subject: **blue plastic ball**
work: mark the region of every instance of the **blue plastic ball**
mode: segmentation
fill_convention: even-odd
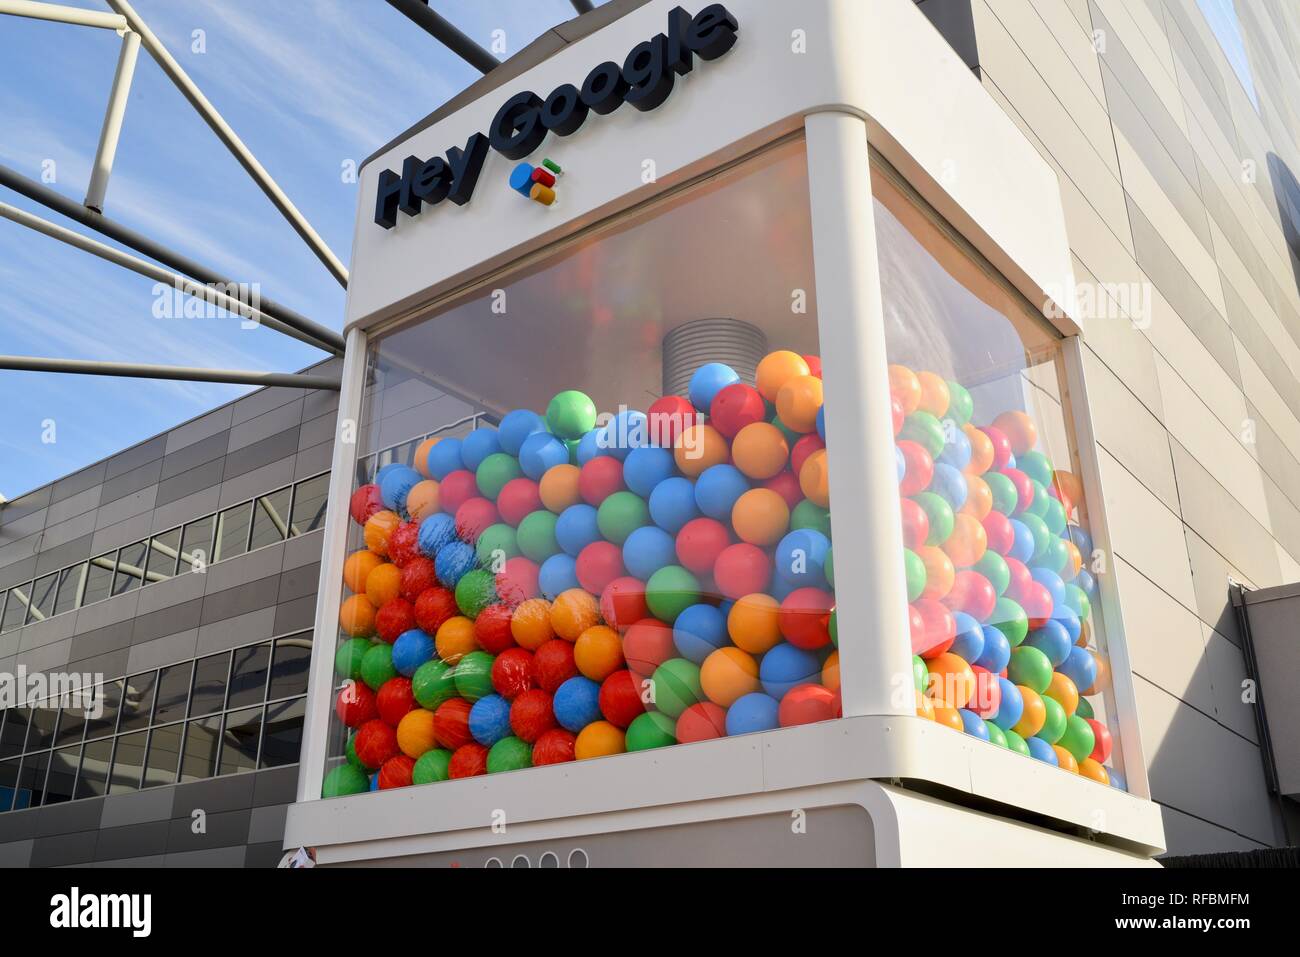
[[[432,478],[440,481],[453,471],[461,470],[466,467],[462,454],[463,440],[455,437],[449,437],[443,439],[429,449],[426,461],[426,466]]]
[[[375,792],[379,790],[378,779],[378,772],[371,774],[369,780],[369,789],[371,792]]]
[[[545,423],[541,416],[529,409],[517,409],[508,413],[502,418],[498,431],[501,450],[513,456],[518,456],[524,441],[534,433],[546,431]]]
[[[730,644],[725,614],[718,607],[702,603],[688,607],[680,613],[673,625],[673,637],[675,645],[682,656],[697,664],[701,664],[714,651]]]
[[[1013,543],[1009,552],[1009,556],[1027,564],[1033,557],[1036,550],[1036,545],[1033,534],[1027,525],[1016,519],[1010,519],[1014,535]]]
[[[1096,682],[1097,670],[1096,660],[1090,652],[1080,646],[1072,646],[1069,651],[1068,656],[1056,669],[1070,678],[1081,692],[1089,688]]]
[[[698,509],[707,516],[724,522],[729,521],[732,509],[736,502],[751,486],[748,478],[733,465],[721,464],[706,468],[696,481],[695,498]]]
[[[725,722],[726,733],[730,736],[765,731],[779,727],[779,703],[769,695],[758,692],[751,692],[737,699],[727,711]]]
[[[985,741],[990,740],[988,729],[983,719],[973,712],[962,707],[959,711],[965,733]]]
[[[985,644],[983,626],[974,618],[965,612],[955,611],[953,617],[956,623],[956,637],[949,649],[950,652],[957,655],[969,663],[977,662],[983,653]]]
[[[760,680],[767,693],[778,700],[795,686],[817,680],[821,670],[821,663],[817,655],[785,642],[776,645],[764,654],[760,662]]]
[[[1081,622],[1076,612],[1064,605],[1060,605],[1053,608],[1051,617],[1065,628],[1071,644],[1076,644],[1081,633]]]
[[[1024,706],[1023,696],[1016,685],[1006,678],[999,677],[1000,700],[998,712],[990,719],[1004,731],[1012,729],[1019,721],[1023,714]]]
[[[1036,736],[1031,736],[1025,739],[1029,749],[1031,757],[1053,766],[1059,766],[1059,760],[1053,747],[1045,740]]]
[[[375,485],[382,485],[385,478],[395,470],[406,467],[402,462],[391,462],[378,469],[373,480]]]
[[[422,480],[422,476],[414,469],[404,465],[388,471],[380,485],[380,492],[382,500],[386,508],[400,513],[405,511],[405,505],[407,496],[413,486]]]
[[[461,455],[465,468],[471,471],[476,471],[479,465],[490,455],[501,451],[498,429],[491,427],[479,427],[462,438]]]
[[[1087,568],[1081,568],[1072,583],[1081,589],[1086,594],[1090,596],[1094,596],[1096,592],[1096,581],[1094,577]]]
[[[393,665],[399,674],[410,678],[419,667],[434,657],[435,647],[433,638],[420,629],[416,628],[402,633],[393,644],[391,659]]]
[[[572,556],[565,554],[557,554],[549,557],[542,563],[538,576],[539,588],[546,598],[552,600],[563,592],[580,586],[576,571],[576,561]]]
[[[584,434],[578,442],[576,454],[576,464],[580,466],[601,455],[607,454],[600,446],[600,429],[593,428]]]
[[[600,684],[579,674],[568,679],[556,690],[552,702],[552,709],[558,723],[567,730],[576,734],[589,724],[602,718],[598,700],[600,688]]]
[[[825,429],[825,405],[823,404],[818,410],[816,417],[816,430],[820,438],[824,441],[826,440]]]
[[[476,566],[477,558],[474,547],[464,542],[457,540],[444,545],[438,552],[435,561],[435,571],[438,579],[446,586],[453,589],[462,577]]]
[[[830,548],[830,540],[822,533],[810,527],[789,532],[778,543],[774,557],[778,580],[799,587],[823,587],[826,583],[824,568]]]
[[[478,743],[486,747],[490,747],[512,733],[510,723],[510,702],[498,694],[490,694],[481,698],[472,705],[468,721],[469,732]]]
[[[435,558],[443,546],[455,540],[457,536],[454,517],[445,513],[436,513],[422,520],[419,527],[417,540],[419,551],[428,558]]]
[[[584,503],[580,503],[567,507],[558,517],[555,528],[556,541],[568,555],[575,557],[588,545],[602,538],[597,521],[597,508]]]
[[[992,625],[985,624],[981,626],[983,637],[983,649],[978,659],[969,662],[996,674],[1006,668],[1010,660],[1011,648],[1009,641],[1003,631]]]
[[[1069,525],[1066,532],[1070,541],[1076,546],[1087,563],[1093,553],[1093,542],[1088,531],[1080,526],[1076,525]]]
[[[708,415],[714,398],[723,388],[741,381],[736,371],[726,364],[714,362],[704,364],[695,371],[690,380],[688,391],[689,399],[696,409]]]
[[[604,454],[610,455],[622,461],[626,459],[632,450],[649,445],[649,430],[647,416],[642,412],[634,410],[623,410],[611,419],[603,429],[598,430],[597,444]]]
[[[648,504],[650,515],[655,524],[670,534],[676,535],[685,524],[701,514],[696,503],[694,484],[688,479],[679,476],[667,479],[656,485],[649,498]]]
[[[929,490],[934,492],[944,499],[955,511],[959,510],[966,502],[969,490],[968,483],[964,475],[958,468],[944,462],[937,462],[934,466],[933,475]]]
[[[565,464],[569,461],[568,447],[558,437],[546,432],[534,432],[523,441],[519,455],[520,466],[526,477],[538,482],[547,470],[556,465]]]
[[[1054,668],[1060,668],[1070,653],[1070,649],[1074,646],[1064,625],[1054,619],[1047,619],[1041,627],[1030,632],[1023,643],[1036,648],[1045,654]]]
[[[940,462],[954,467],[963,471],[969,463],[972,455],[972,451],[969,439],[962,429],[953,429],[946,442],[939,458]]]
[[[626,570],[630,575],[643,581],[647,581],[656,570],[677,563],[674,538],[662,529],[652,524],[635,529],[623,544],[623,559]]]
[[[630,490],[643,498],[648,498],[658,484],[676,473],[676,468],[672,452],[663,448],[647,446],[632,450],[625,460],[623,475],[624,481]]]
[[[1126,780],[1123,774],[1117,770],[1109,767],[1106,768],[1109,778],[1109,782],[1111,786],[1123,791],[1127,791],[1127,785]]]
[[[1051,596],[1054,608],[1062,605],[1065,600],[1065,584],[1060,575],[1050,569],[1042,567],[1035,567],[1030,569],[1033,580],[1043,585]]]

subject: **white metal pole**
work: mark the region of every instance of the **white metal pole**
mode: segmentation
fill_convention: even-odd
[[[105,197],[119,139],[138,55],[140,40],[139,35],[127,29],[123,35],[119,57],[110,93],[90,181],[84,203],[86,207],[99,213],[103,211]]]
[[[137,32],[149,53],[228,149],[341,285],[347,286],[348,270],[269,174],[144,21],[126,0],[107,0],[110,6],[127,20],[131,30]]]
[[[338,637],[338,618],[350,519],[349,508],[357,451],[356,440],[364,395],[367,357],[367,335],[358,328],[347,333],[332,458],[314,624],[313,651],[310,662],[306,710],[300,755],[297,800],[301,802],[320,799],[328,748],[331,715],[333,710],[334,655]]]
[[[0,15],[11,15],[56,22],[122,31],[127,29],[126,18],[120,15],[34,0],[0,0]]]
[[[822,112],[806,117],[806,132],[820,346],[823,365],[843,715],[915,714],[901,524],[869,158],[867,126],[859,116],[841,112]]]

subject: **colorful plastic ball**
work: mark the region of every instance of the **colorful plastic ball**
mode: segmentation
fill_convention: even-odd
[[[1059,702],[1055,699],[1044,695],[1041,699],[1044,709],[1045,720],[1042,728],[1037,732],[1037,736],[1047,741],[1051,744],[1056,744],[1064,734],[1068,726],[1068,719]]]
[[[455,591],[458,607],[467,618],[475,619],[487,607],[497,601],[495,585],[495,577],[489,570],[476,568],[464,574],[456,585]]]
[[[781,603],[778,615],[779,626],[786,640],[797,647],[813,650],[830,645],[828,626],[831,610],[834,604],[834,596],[820,588],[802,587],[791,592]]]
[[[413,603],[426,591],[436,586],[436,571],[434,563],[422,555],[416,555],[401,571],[399,587],[399,596]]]
[[[1016,602],[1007,598],[1000,598],[996,602],[994,612],[990,617],[988,622],[1003,633],[1012,648],[1018,647],[1025,639],[1030,628],[1030,623],[1024,609]]]
[[[601,718],[599,703],[600,684],[582,675],[576,675],[566,680],[555,690],[552,705],[553,712],[559,724],[571,732],[578,733],[585,727]]]
[[[375,610],[373,604],[363,595],[351,595],[340,604],[339,623],[342,630],[351,637],[367,637],[375,633]]]
[[[985,624],[981,626],[983,638],[983,649],[980,655],[972,664],[978,665],[994,673],[1000,673],[1009,663],[1011,651],[1011,646],[1003,631],[991,625]]]
[[[674,646],[678,654],[699,665],[714,651],[726,645],[728,641],[726,615],[716,606],[703,603],[693,604],[681,611],[669,631],[668,654],[653,663],[656,667],[670,656]],[[663,641],[662,629],[669,629],[668,625],[653,619],[638,623],[635,629],[638,633],[638,641],[644,641],[657,654],[662,647]],[[629,655],[629,665],[639,672],[644,672],[644,668],[637,665]],[[630,631],[626,641],[631,642],[633,635]],[[643,636],[639,635],[641,631],[650,632]]]
[[[601,616],[607,624],[621,632],[627,630],[630,626],[648,616],[648,607],[645,600],[645,585],[641,580],[628,576],[619,576],[608,582],[601,591],[598,604]]]
[[[576,557],[584,548],[601,538],[597,509],[587,504],[577,504],[565,509],[551,525],[555,543],[569,555]]]
[[[596,425],[597,409],[591,398],[581,391],[567,390],[556,394],[550,401],[547,407],[545,421],[551,432],[564,439],[577,439]]]
[[[477,561],[475,550],[471,545],[461,541],[453,541],[440,548],[435,559],[435,568],[439,581],[450,588],[454,588],[463,576],[475,568]]]
[[[790,455],[791,468],[796,475],[800,473],[803,465],[812,453],[826,448],[825,442],[815,434],[803,435],[795,444]]]
[[[577,466],[565,463],[548,469],[539,481],[538,492],[542,505],[550,511],[558,515],[568,508],[578,504],[581,500],[579,486],[580,470]],[[499,501],[498,506],[504,510],[507,506]]]
[[[576,559],[574,568],[580,587],[594,594],[599,594],[613,581],[624,574],[624,568],[621,547],[608,541],[597,541],[585,547]]]
[[[825,562],[830,550],[830,540],[820,532],[809,529],[799,529],[788,533],[779,541],[774,556],[775,566],[778,577],[792,585],[804,587],[821,587],[826,583],[824,569]]]
[[[538,581],[541,594],[549,598],[553,598],[566,591],[580,587],[575,559],[565,554],[555,554],[546,559],[539,568]]]
[[[609,456],[622,463],[634,449],[649,445],[649,434],[648,421],[645,414],[636,410],[623,410],[616,415],[601,429],[597,433],[597,445]]]
[[[448,437],[441,440],[428,451],[426,461],[426,468],[431,478],[440,482],[454,471],[463,470],[467,467],[462,454],[463,440],[455,437]]]
[[[791,377],[779,388],[775,402],[778,416],[786,426],[798,433],[810,433],[815,431],[817,413],[823,403],[823,386],[822,379],[809,375]]]
[[[601,711],[606,721],[620,728],[626,728],[636,716],[644,711],[642,680],[628,670],[624,669],[613,673],[602,682],[598,699]]]
[[[345,763],[334,768],[326,774],[322,786],[322,798],[342,797],[366,792],[369,788],[369,783],[365,772],[351,765]]]
[[[649,677],[657,667],[678,652],[674,644],[674,628],[654,618],[646,617],[632,624],[623,636],[623,652],[628,668],[639,677]],[[684,613],[678,619],[679,625],[688,615]],[[716,612],[711,606],[691,606],[709,608]]]
[[[735,436],[731,450],[731,454],[735,467],[749,479],[759,480],[769,479],[781,473],[790,457],[790,447],[786,436],[775,426],[766,422],[754,422],[743,427]]]
[[[818,684],[804,684],[791,689],[781,700],[778,711],[779,724],[783,727],[790,727],[836,718],[839,707],[838,698],[833,691]]]
[[[695,500],[694,485],[690,480],[680,477],[672,477],[659,482],[650,495],[648,502],[649,514],[656,525],[670,534],[676,534],[686,523],[699,516],[699,510]]]
[[[974,696],[976,689],[976,676],[966,661],[958,656],[949,652],[927,660],[929,677],[927,693],[937,706],[959,709],[965,708]]]
[[[418,628],[406,631],[400,635],[391,650],[391,663],[398,673],[410,678],[420,666],[431,659],[434,653],[434,643],[431,637]]]
[[[510,725],[515,736],[531,744],[544,732],[556,726],[556,720],[552,707],[552,695],[535,687],[524,692],[514,699],[510,707]]]
[[[440,705],[456,696],[453,667],[446,662],[436,658],[424,663],[411,678],[412,693],[416,701],[423,709],[436,710]]]
[[[696,504],[703,514],[714,519],[724,520],[729,517],[736,502],[750,487],[750,482],[734,465],[714,465],[704,471],[697,479],[695,489]]]
[[[676,544],[673,536],[656,525],[647,525],[635,529],[623,543],[622,558],[626,570],[637,579],[646,580],[661,568],[676,562]]]
[[[729,459],[730,451],[727,440],[709,424],[698,423],[689,426],[679,435],[674,447],[674,461],[679,471],[684,475],[691,478],[697,477],[712,466],[725,463]]]
[[[407,497],[411,489],[422,480],[422,476],[414,469],[407,466],[399,466],[386,474],[380,486],[381,498],[386,508],[399,513],[405,511]]]
[[[618,754],[626,751],[624,730],[609,721],[596,721],[586,726],[578,733],[574,746],[574,754],[576,761]]]
[[[495,655],[516,646],[511,630],[513,611],[512,606],[504,603],[494,603],[484,608],[474,620],[474,635],[479,646],[489,653]]]
[[[1005,732],[1011,730],[1020,722],[1025,710],[1025,698],[1020,689],[1006,678],[998,677],[998,707],[990,719]]]
[[[469,732],[478,743],[490,747],[500,740],[510,735],[510,702],[499,694],[491,694],[483,697],[474,703],[470,711],[468,721]]]
[[[1067,750],[1077,762],[1082,762],[1091,756],[1096,745],[1096,739],[1092,728],[1088,721],[1078,716],[1068,716],[1065,720],[1065,727],[1063,732],[1055,743]]]
[[[458,615],[450,618],[439,627],[435,635],[435,645],[439,658],[449,664],[456,664],[462,657],[478,648],[474,633],[474,624],[471,619]]]
[[[953,585],[943,602],[952,609],[963,611],[979,620],[987,620],[996,610],[997,594],[991,583],[982,575],[970,569],[964,569],[956,573]]]
[[[780,726],[779,711],[780,706],[778,701],[767,694],[760,692],[752,692],[737,699],[726,711],[726,735],[746,734],[774,729]]]
[[[510,526],[518,526],[528,514],[542,510],[543,506],[536,482],[528,478],[516,478],[507,482],[501,490],[495,503],[487,503],[492,509],[492,514],[499,514],[500,520]],[[462,518],[463,513],[473,505],[478,511],[480,521],[488,516],[488,510],[476,504],[487,500],[476,498],[464,504],[457,512],[457,529],[459,536],[468,540],[476,540],[477,535],[467,535],[465,531],[466,517]]]
[[[600,682],[625,665],[621,640],[617,631],[606,625],[593,625],[583,631],[572,647],[573,659],[579,672],[594,681]]]
[[[713,568],[714,581],[718,591],[726,598],[737,599],[745,595],[766,590],[772,575],[772,563],[766,552],[750,543],[736,543],[720,551]]]
[[[355,681],[347,681],[340,690],[335,703],[336,714],[342,724],[348,727],[357,727],[378,716],[374,692],[365,684]]]
[[[956,655],[974,666],[983,653],[984,645],[983,627],[974,617],[963,611],[954,611],[953,615],[955,623],[956,637],[949,649],[949,653]]]
[[[984,722],[986,735],[989,741],[997,746],[1005,749],[1009,747],[1005,732],[998,726],[985,718]]]
[[[1024,644],[1042,651],[1047,657],[1053,668],[1057,668],[1065,661],[1074,645],[1069,633],[1065,626],[1055,619],[1047,619],[1037,628],[1031,631],[1026,638]]]
[[[475,551],[478,562],[481,566],[491,569],[501,569],[505,561],[520,554],[516,532],[511,525],[500,522],[488,527],[479,535],[475,545]]]
[[[1005,747],[1009,750],[1026,757],[1030,757],[1030,751],[1023,737],[1008,728],[1001,728],[1002,733],[1005,743]]]
[[[344,581],[348,589],[356,593],[365,593],[368,576],[378,567],[384,564],[383,558],[368,550],[360,550],[350,554],[345,561],[343,573]]]
[[[733,368],[722,363],[712,362],[700,366],[692,375],[688,389],[689,398],[696,409],[707,414],[715,397],[726,387],[740,381],[740,377]]]
[[[731,543],[731,537],[726,527],[715,519],[702,517],[690,520],[678,533],[675,542],[675,555],[681,566],[696,574],[704,575],[711,572],[718,558]]]
[[[376,692],[390,679],[394,677],[397,673],[392,661],[392,647],[387,644],[380,642],[371,645],[363,657],[360,670],[362,679],[367,686]]]
[[[414,766],[414,759],[404,754],[399,754],[390,758],[383,764],[378,773],[378,789],[383,790],[411,786]]]
[[[581,467],[579,474],[579,492],[585,502],[592,506],[598,506],[609,497],[625,488],[623,477],[623,465],[619,460],[605,455],[591,460]]]
[[[543,598],[533,598],[523,602],[516,607],[511,620],[511,634],[521,648],[532,651],[555,636],[551,620],[551,603]]]
[[[367,639],[359,638],[352,638],[340,641],[335,656],[335,671],[337,676],[343,679],[360,680],[361,675],[360,668],[364,655],[369,649],[371,643]]]
[[[646,446],[630,451],[623,468],[623,479],[630,491],[644,499],[648,498],[659,483],[673,476],[676,470],[672,452],[665,448],[653,446]]]
[[[1110,758],[1113,747],[1113,738],[1107,726],[1094,718],[1085,718],[1075,715],[1086,722],[1093,736],[1093,749],[1085,756],[1102,765]],[[1081,767],[1084,759],[1080,759]]]
[[[416,624],[422,630],[429,634],[436,634],[442,624],[459,613],[453,591],[439,586],[431,586],[420,593],[413,605],[413,612]]]
[[[1098,660],[1091,652],[1084,648],[1073,646],[1066,659],[1058,668],[1061,672],[1071,679],[1082,694],[1088,694],[1091,689],[1098,679]]]
[[[540,416],[530,410],[524,409],[517,409],[508,413],[502,418],[498,430],[498,439],[502,451],[510,456],[517,456],[525,440],[532,434],[546,430],[546,424]]]
[[[555,466],[568,463],[569,455],[567,446],[560,439],[548,432],[537,432],[530,435],[524,440],[519,453],[519,465],[525,476],[534,481],[539,481],[548,470]]]
[[[540,766],[570,762],[575,760],[576,742],[575,734],[562,728],[552,728],[542,733],[532,746],[531,753],[532,766]]]
[[[417,759],[437,745],[433,729],[434,718],[432,712],[418,708],[410,711],[401,718],[396,730],[396,742],[401,751],[412,759]]]
[[[638,716],[628,727],[625,740],[627,750],[631,752],[669,746],[677,743],[675,735],[675,722],[673,718],[661,712],[648,712]]]
[[[986,741],[990,740],[989,732],[982,718],[970,710],[963,708],[957,710],[962,722],[964,732],[969,735]]]
[[[475,742],[469,741],[454,750],[448,764],[448,776],[452,779],[458,779],[479,776],[487,773],[487,760],[489,749]]]
[[[1028,740],[1037,735],[1041,731],[1047,720],[1047,710],[1042,698],[1035,690],[1026,686],[1017,684],[1015,687],[1020,694],[1023,704],[1021,716],[1011,729]],[[1001,725],[1001,720],[997,721]]]
[[[675,726],[674,733],[677,743],[683,744],[712,739],[728,735],[726,724],[727,712],[719,706],[709,701],[699,701],[689,706],[678,716]]]
[[[461,441],[460,454],[464,470],[475,471],[489,455],[502,451],[498,430],[490,427],[480,427],[467,434]]]
[[[701,689],[708,699],[725,708],[730,707],[738,698],[759,689],[759,666],[754,657],[736,647],[724,647],[710,654],[702,664],[700,670]]]
[[[609,541],[620,547],[633,531],[649,523],[649,512],[644,500],[631,491],[617,491],[604,498],[597,509],[597,523],[600,533]]]
[[[1017,512],[1019,501],[1019,493],[1015,484],[1007,475],[1000,472],[985,472],[982,477],[990,492],[993,511],[1004,516],[1009,516]]]
[[[653,692],[653,701],[658,710],[675,719],[687,708],[703,699],[700,677],[700,666],[684,658],[675,658],[664,662],[654,672],[651,679],[651,688]]]
[[[929,489],[944,498],[955,511],[963,508],[967,501],[969,490],[968,480],[958,469],[946,463],[939,462],[934,465],[934,472]],[[972,515],[972,520],[977,521]]]
[[[751,654],[762,655],[782,641],[781,619],[782,605],[775,597],[761,593],[754,593],[736,600],[726,617],[726,633],[737,647]]]
[[[463,655],[456,666],[454,680],[457,691],[461,697],[472,703],[491,693],[493,689],[492,674],[494,659],[492,655],[480,650],[476,650]]]
[[[978,666],[970,666],[975,678],[975,692],[966,706],[983,719],[990,720],[997,714],[1001,706],[1001,677]]]
[[[828,462],[826,450],[822,449],[814,452],[808,457],[799,473],[800,487],[805,497],[821,507],[829,507],[829,481]]]
[[[392,532],[389,538],[388,547],[389,559],[400,569],[405,567],[413,560],[420,555],[418,544],[418,524],[413,522],[399,524]]]
[[[930,531],[928,515],[919,503],[909,498],[900,499],[900,510],[902,519],[904,546],[916,550],[928,543]]]
[[[382,607],[400,596],[400,584],[401,572],[394,564],[384,563],[375,567],[367,577],[365,585],[365,593],[371,604],[378,608]]]
[[[910,604],[912,652],[928,660],[948,651],[956,637],[956,622],[950,610],[939,602],[924,597]]]
[[[950,505],[942,497],[930,492],[920,492],[912,499],[924,510],[928,521],[928,535],[925,544],[943,547],[953,533],[955,522],[955,516]]]
[[[646,602],[651,613],[662,621],[672,624],[683,610],[699,601],[700,587],[698,579],[684,567],[671,565],[657,570],[646,583]]]
[[[801,355],[787,350],[778,350],[768,354],[758,363],[755,374],[757,388],[764,399],[774,403],[782,386],[792,379],[811,374],[811,369],[807,361]]]
[[[396,513],[386,510],[374,512],[367,520],[364,526],[363,533],[364,540],[368,549],[380,556],[387,557],[389,538],[401,523],[401,519]]]
[[[736,382],[721,389],[715,396],[708,410],[711,424],[724,436],[729,439],[735,437],[739,431],[748,425],[765,420],[767,411],[765,400],[756,388],[740,382]]]
[[[1008,676],[1015,684],[1028,686],[1041,695],[1045,693],[1051,681],[1053,667],[1047,655],[1037,648],[1027,645],[1022,645],[1013,649],[1008,668]]]
[[[791,529],[795,530],[806,529],[818,532],[829,539],[831,535],[830,511],[805,499],[798,502],[790,511],[789,524]]]
[[[380,719],[395,728],[404,716],[416,707],[411,680],[401,676],[394,676],[387,680],[376,692],[376,706]]]
[[[523,472],[517,460],[511,455],[504,452],[497,452],[486,457],[474,473],[476,485],[481,495],[494,501],[508,482],[523,476]]]
[[[1024,739],[1028,749],[1030,757],[1053,766],[1060,766],[1059,756],[1053,746],[1043,739],[1035,736],[1025,736]]]
[[[687,398],[679,396],[664,396],[654,402],[647,411],[647,424],[651,444],[665,448],[672,448],[678,436],[685,427],[697,420],[698,414]]]
[[[416,761],[412,773],[412,783],[417,785],[449,780],[449,765],[452,753],[443,748],[433,748],[423,753]]]
[[[367,484],[359,487],[353,492],[349,502],[349,513],[353,521],[359,525],[364,525],[376,513],[385,509],[379,485]]]
[[[507,701],[511,701],[523,692],[536,686],[533,662],[533,652],[521,647],[517,647],[505,650],[493,660],[489,675],[493,690]]]

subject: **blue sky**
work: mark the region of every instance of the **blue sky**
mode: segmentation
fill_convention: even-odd
[[[347,264],[358,190],[342,176],[344,162],[361,160],[479,76],[381,0],[135,0],[133,5],[340,258]],[[259,282],[263,294],[333,329],[341,329],[344,291],[284,221],[147,54],[141,51],[104,213],[238,281]],[[272,331],[242,328],[234,319],[155,319],[152,281],[0,219],[0,353],[295,372],[324,354]],[[0,493],[11,498],[138,442],[249,391],[246,387],[0,371]],[[0,16],[0,162],[38,180],[53,161],[54,189],[80,202],[84,194],[121,41],[110,31]],[[433,0],[433,7],[486,47],[499,29],[509,55],[575,12],[567,0]],[[85,233],[85,229],[0,187],[0,199]],[[204,30],[205,53],[192,50],[194,30]],[[97,0],[61,0],[66,4],[106,10]]]
[[[1255,108],[1258,112],[1259,105],[1244,39],[1236,11],[1234,0],[1197,0],[1198,6],[1209,24],[1225,55]]]

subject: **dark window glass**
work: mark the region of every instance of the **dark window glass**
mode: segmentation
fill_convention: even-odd
[[[81,744],[52,751],[44,801],[46,805],[66,802],[73,799],[75,782],[81,754]]]
[[[41,806],[50,757],[50,752],[44,751],[39,753],[25,756],[20,770],[14,806],[15,810],[23,808]]]
[[[53,745],[57,747],[73,744],[81,741],[85,727],[85,713],[81,703],[83,699],[76,695],[69,695],[61,712]]]
[[[77,798],[97,797],[105,794],[108,771],[113,752],[114,738],[104,738],[99,740],[88,742],[83,746],[80,772],[78,776],[75,793]]]
[[[158,685],[153,723],[161,724],[186,717],[187,701],[191,683],[192,662],[166,667],[161,670]]]
[[[356,467],[356,483],[358,486],[371,483],[377,471],[376,457],[372,455],[358,460]]]
[[[6,758],[18,755],[23,752],[29,721],[29,709],[25,707],[12,708],[7,712],[3,729],[0,733],[0,758]]]
[[[29,752],[46,749],[52,745],[58,717],[58,708],[57,701],[52,700],[33,707],[31,714],[31,724],[28,734],[25,750]]]
[[[35,581],[33,588],[32,599],[28,609],[27,623],[42,621],[53,616],[59,576],[58,573],[53,573]]]
[[[178,553],[180,548],[181,528],[176,528],[155,536],[150,540],[146,570],[146,582],[154,582],[168,579],[176,574]]]
[[[262,718],[262,709],[260,706],[226,714],[219,770],[220,775],[232,774],[255,769]]]
[[[157,679],[157,672],[147,672],[127,679],[123,694],[120,727],[120,731],[132,731],[147,728],[151,722]]]
[[[267,700],[273,700],[306,693],[312,645],[312,632],[305,632],[297,635],[276,639]]]
[[[292,489],[287,487],[255,500],[250,550],[281,541],[286,537],[289,515]]]
[[[267,676],[270,660],[270,642],[259,645],[237,649],[233,652],[233,665],[229,688],[227,708],[234,708],[263,703]]]
[[[209,714],[222,710],[225,696],[230,664],[230,652],[218,654],[200,659],[195,664],[192,696],[190,700],[189,715],[195,717]]]
[[[183,532],[179,574],[189,570],[201,569],[213,562],[213,532],[215,516],[208,516],[186,525]]]
[[[0,761],[0,812],[9,811],[13,806],[13,802],[18,780],[20,760]]]
[[[111,552],[90,560],[82,602],[83,606],[99,601],[109,596],[113,580],[116,560],[116,552]]]
[[[145,560],[148,544],[146,540],[123,547],[120,551],[118,558],[117,571],[114,581],[113,595],[123,594],[140,585],[143,579]]]
[[[0,622],[3,621],[4,610],[7,597],[7,591],[0,589]]]
[[[82,601],[88,565],[84,562],[61,571],[57,598],[54,613],[61,614],[79,607]]]
[[[220,749],[221,716],[198,719],[187,722],[179,779],[183,783],[213,777]]]
[[[144,778],[144,787],[168,784],[176,782],[184,724],[177,723],[152,729]]]
[[[213,563],[243,554],[247,551],[252,509],[252,503],[245,503],[226,510],[219,515],[216,548],[212,558]]]
[[[86,740],[111,735],[115,731],[123,693],[123,680],[119,679],[99,686],[96,699],[92,704],[91,713],[87,718]],[[98,709],[99,717],[93,716]]]
[[[295,489],[292,510],[291,532],[295,535],[300,535],[323,527],[326,507],[329,481],[330,475],[327,473],[316,477],[299,482]]]
[[[305,697],[290,701],[271,704],[266,707],[265,726],[259,767],[266,768],[296,763],[299,758],[305,709]]]
[[[3,619],[0,623],[0,631],[8,632],[23,625],[26,619],[28,606],[32,592],[32,582],[24,585],[11,588],[9,592]]]
[[[116,740],[116,744],[109,786],[109,794],[115,794],[139,790],[145,756],[148,732],[141,731],[135,733],[119,736]]]

